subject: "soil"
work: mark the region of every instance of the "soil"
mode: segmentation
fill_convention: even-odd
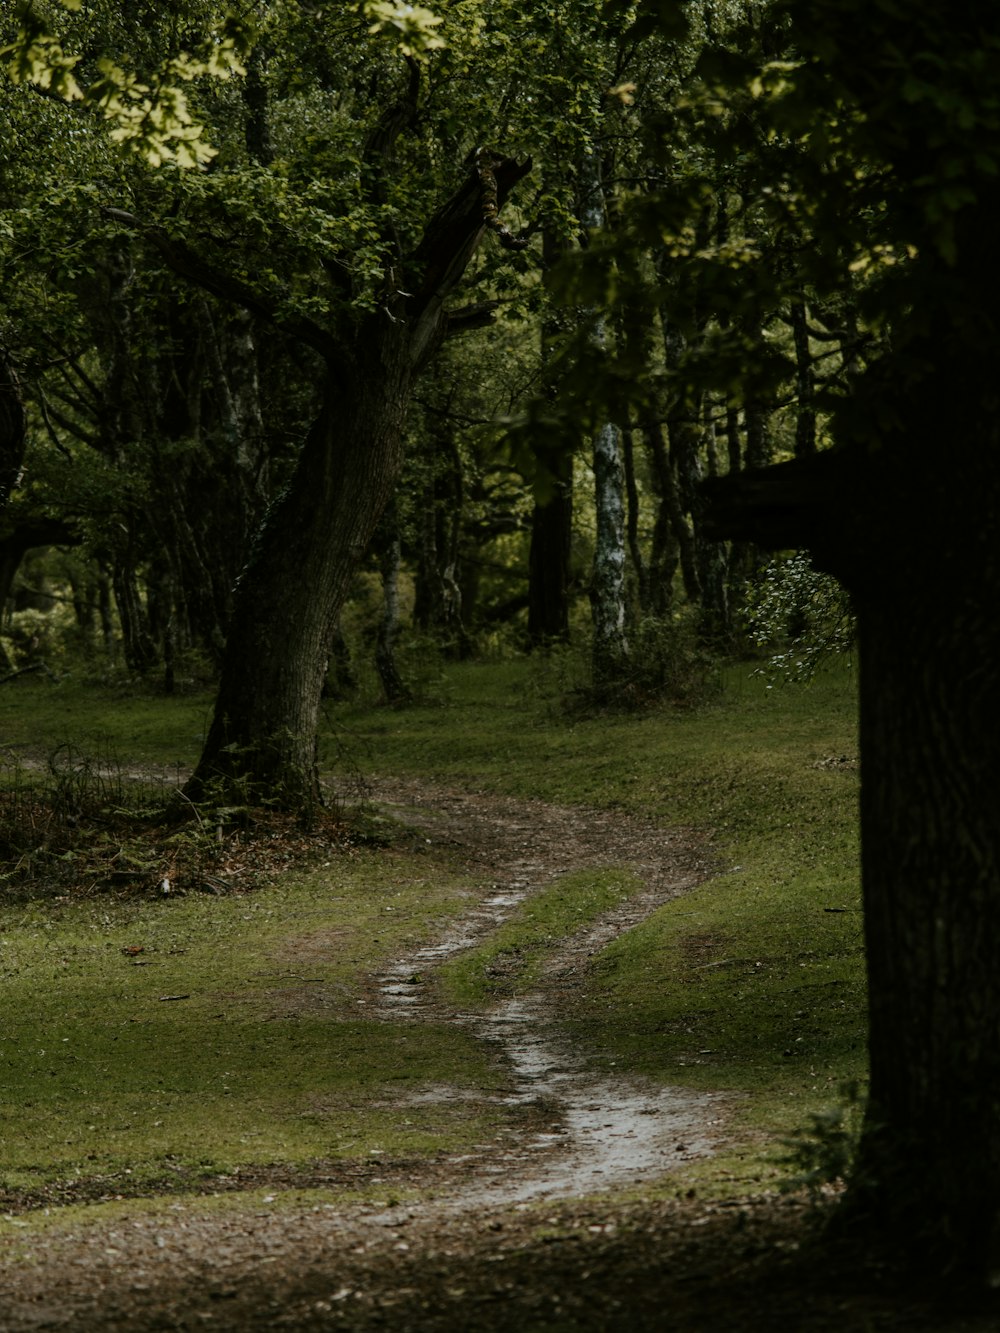
[[[996,1333],[1000,1318],[978,1300],[940,1299],[897,1280],[873,1258],[820,1243],[824,1210],[795,1195],[704,1202],[691,1191],[673,1200],[647,1191],[677,1164],[714,1151],[727,1135],[724,1099],[595,1074],[561,1034],[557,1019],[600,945],[706,876],[711,851],[690,831],[667,831],[616,812],[560,807],[389,779],[378,782],[374,798],[418,838],[451,847],[488,885],[483,898],[452,931],[371,979],[369,1012],[395,1023],[430,1017],[467,1024],[505,1057],[511,1076],[503,1097],[538,1109],[524,1142],[438,1162],[365,1164],[357,1176],[386,1187],[386,1200],[352,1206],[298,1203],[287,1187],[325,1182],[278,1170],[242,1173],[241,1184],[258,1192],[244,1205],[222,1209],[188,1193],[125,1216],[92,1214],[74,1227],[28,1234],[14,1211],[0,1217],[0,1330],[322,1329],[463,1330],[669,1330],[673,1333],[879,1330]],[[589,929],[552,950],[534,991],[505,999],[488,1017],[449,1013],[430,982],[435,965],[495,927],[527,896],[568,871],[596,865],[622,867],[641,876],[643,891]],[[403,1185],[421,1201],[402,1205],[393,1200]],[[442,1100],[453,1090],[427,1088],[417,1095]]]

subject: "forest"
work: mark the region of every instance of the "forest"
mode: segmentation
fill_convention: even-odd
[[[1000,465],[994,368],[1000,347],[994,209],[1000,174],[1000,17],[972,0],[941,9],[925,0],[282,0],[237,4],[25,0],[0,6],[0,969],[11,998],[0,1040],[2,1263],[19,1293],[9,1326],[184,1327],[204,1316],[227,1328],[297,1327],[657,1328],[667,1301],[679,1328],[992,1328],[1000,1273],[1000,709]],[[146,1276],[126,1290],[102,1256],[120,1252]],[[82,1277],[57,1299],[50,1282],[69,1263]],[[180,1256],[168,1277],[155,1248]]]

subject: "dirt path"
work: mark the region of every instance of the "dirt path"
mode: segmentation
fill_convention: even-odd
[[[581,1196],[624,1184],[636,1184],[710,1151],[721,1130],[721,1105],[712,1096],[621,1078],[598,1078],[559,1030],[556,999],[576,985],[590,957],[609,941],[697,883],[707,873],[699,840],[616,812],[453,792],[421,781],[382,780],[374,789],[379,805],[435,842],[447,841],[479,872],[487,871],[493,881],[489,895],[441,940],[395,962],[380,980],[378,1013],[395,1022],[440,1016],[469,1026],[477,1036],[499,1047],[513,1075],[509,1103],[544,1101],[550,1109],[550,1127],[496,1162],[484,1163],[480,1179],[466,1181],[450,1196],[455,1207],[510,1204],[531,1199]],[[634,872],[644,886],[639,893],[549,952],[541,984],[529,994],[507,1000],[485,1015],[435,1014],[425,986],[412,980],[432,976],[434,967],[489,934],[533,894],[569,871],[610,866]]]
[[[73,1230],[25,1234],[18,1218],[0,1218],[0,1333],[47,1329],[93,1330],[294,1329],[517,1331],[573,1329],[630,1333],[762,1333],[779,1327],[812,1333],[865,1329],[983,1333],[997,1325],[953,1310],[946,1317],[878,1290],[857,1292],[857,1273],[825,1273],[821,1290],[813,1267],[795,1261],[809,1225],[803,1200],[627,1202],[607,1189],[661,1175],[670,1165],[710,1150],[722,1127],[720,1106],[710,1098],[594,1076],[558,1031],[556,999],[571,990],[590,953],[705,876],[705,851],[694,837],[664,831],[612,812],[579,810],[447,790],[430,784],[384,780],[375,789],[378,802],[432,843],[446,841],[489,886],[481,903],[439,941],[395,963],[372,984],[372,1012],[394,1023],[441,1014],[428,990],[409,981],[489,931],[530,894],[570,870],[611,865],[636,871],[645,888],[625,906],[553,951],[537,991],[502,1004],[487,1017],[450,1015],[499,1047],[510,1065],[509,1099],[542,1102],[551,1109],[548,1128],[515,1148],[444,1168],[428,1201],[410,1205],[286,1205],[279,1191],[223,1210],[190,1196],[103,1218],[98,1210]]]

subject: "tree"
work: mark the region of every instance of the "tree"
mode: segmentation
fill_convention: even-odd
[[[869,367],[833,421],[835,449],[717,482],[711,490],[715,531],[772,547],[803,547],[850,589],[858,615],[861,669],[862,867],[870,996],[871,1090],[858,1161],[840,1215],[863,1239],[940,1273],[995,1282],[1000,1266],[1000,834],[996,816],[1000,795],[1000,620],[1000,441],[993,379],[1000,350],[1000,276],[993,221],[1000,197],[997,134],[1000,123],[1000,18],[971,0],[941,10],[923,0],[903,4],[818,1],[786,9],[800,56],[793,67],[764,70],[761,87],[785,133],[798,133],[806,148],[789,185],[803,201],[817,249],[816,278],[828,279],[843,265],[880,276],[867,297],[893,329],[892,342]]]

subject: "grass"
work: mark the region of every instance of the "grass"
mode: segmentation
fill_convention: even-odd
[[[545,670],[510,664],[455,670],[447,704],[394,712],[338,713],[341,726],[388,771],[431,771],[484,789],[569,803],[612,806],[703,833],[716,871],[705,883],[603,949],[566,1019],[578,1041],[590,1047],[597,1063],[689,1087],[728,1093],[732,1117],[748,1148],[695,1171],[721,1189],[726,1176],[773,1176],[772,1145],[838,1097],[841,1084],[865,1075],[865,996],[858,866],[854,679],[843,666],[818,676],[811,685],[772,689],[743,669],[729,670],[721,697],[697,711],[562,718],[546,690]],[[495,954],[530,958],[539,929],[526,913],[504,927],[475,954],[450,966],[450,977],[485,1001]]]
[[[640,885],[634,876],[617,870],[578,872],[564,876],[520,906],[504,923],[494,930],[483,944],[464,951],[439,969],[440,982],[449,1001],[458,1008],[486,1005],[501,996],[525,992],[536,980],[546,956],[556,942],[579,931],[630,896]]]
[[[171,899],[63,898],[0,911],[0,969],[7,1001],[0,1027],[1,1176],[10,1190],[81,1178],[186,1179],[254,1164],[448,1153],[504,1133],[516,1112],[487,1101],[500,1076],[489,1051],[452,1026],[376,1024],[365,1017],[366,979],[381,963],[433,935],[468,903],[469,876],[434,853],[395,848],[342,854],[254,895]],[[855,794],[853,684],[846,672],[830,672],[810,686],[770,691],[744,671],[729,672],[721,696],[698,711],[568,717],[560,710],[553,667],[516,662],[449,666],[436,682],[436,701],[401,710],[330,705],[322,751],[352,790],[356,771],[418,773],[499,793],[624,809],[703,836],[710,878],[602,951],[566,1019],[598,1064],[724,1094],[747,1147],[700,1169],[706,1188],[725,1190],[725,1177],[767,1175],[768,1145],[834,1098],[839,1083],[863,1073],[864,994],[857,873]],[[167,698],[26,677],[4,688],[2,741],[16,752],[45,755],[66,742],[165,767],[194,762],[210,707],[207,697]],[[632,889],[628,878],[610,868],[565,878],[544,891],[478,949],[446,968],[445,985],[467,1005],[485,1004],[498,989],[527,986],[551,942],[591,919]],[[449,1104],[395,1097],[399,1089],[457,1084],[472,1095]]]
[[[194,896],[172,901],[69,901],[20,909],[3,923],[0,965],[6,1003],[0,1034],[2,1178],[5,1188],[24,1191],[54,1180],[96,1175],[134,1186],[173,1176],[224,1173],[240,1165],[351,1157],[420,1155],[469,1144],[495,1133],[507,1120],[485,1098],[500,1078],[487,1053],[460,1030],[446,1025],[415,1024],[397,1027],[367,1019],[363,977],[384,958],[423,939],[464,902],[461,882],[408,858],[399,863],[366,852],[345,864],[315,869],[264,893],[219,899]],[[459,1104],[400,1105],[399,1091],[439,1084],[458,1085],[482,1096]]]

